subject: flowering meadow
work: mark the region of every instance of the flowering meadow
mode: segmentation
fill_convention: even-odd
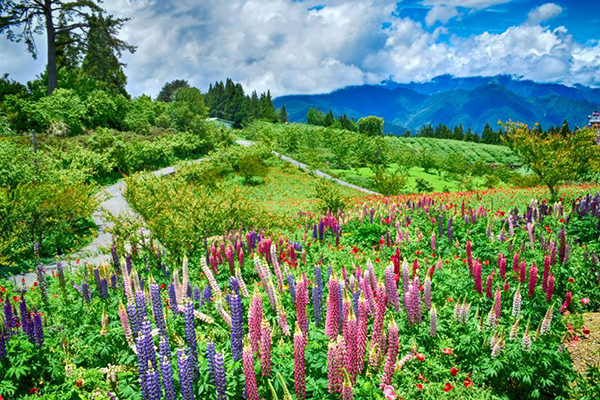
[[[65,262],[48,277],[39,266],[37,282],[26,288],[11,280],[0,282],[2,317],[0,333],[0,398],[89,399],[346,399],[592,399],[599,393],[597,365],[585,377],[575,372],[569,349],[586,340],[591,328],[583,325],[582,313],[599,310],[600,195],[596,186],[563,187],[560,201],[551,205],[541,189],[515,189],[464,193],[354,199],[343,212],[319,214],[302,213],[294,218],[295,229],[272,231],[246,226],[202,242],[204,250],[189,256],[168,251],[149,234],[140,234],[126,248],[112,247],[111,262],[101,265]]]

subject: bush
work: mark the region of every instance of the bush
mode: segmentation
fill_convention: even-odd
[[[386,168],[382,166],[372,166],[372,170],[374,174],[373,181],[376,191],[386,196],[399,194],[404,187],[407,181],[407,177],[406,173],[400,173]]]
[[[325,179],[319,179],[315,185],[313,192],[314,192],[314,196],[317,200],[319,209],[323,212],[327,212],[329,211],[335,213],[340,210],[344,210],[346,206],[346,200],[337,186]]]
[[[379,117],[373,116],[368,116],[358,120],[358,124],[359,132],[366,135],[371,136],[376,136],[383,135],[384,123],[384,119]]]
[[[87,123],[90,128],[103,127],[118,127],[123,119],[124,118],[125,108],[127,101],[122,95],[115,97],[104,91],[96,90],[89,95],[85,101],[85,105],[87,113]]]
[[[149,134],[157,116],[155,108],[152,100],[149,96],[143,95],[131,101],[123,122],[125,129],[142,134]]]
[[[53,92],[51,96],[44,97],[36,102],[24,100],[16,102],[21,105],[28,121],[25,125],[39,132],[43,132],[48,130],[52,127],[56,127],[60,126],[64,127],[64,131],[55,130],[56,133],[62,136],[71,136],[79,134],[82,132],[86,118],[86,107],[74,90],[67,89],[58,89]]]

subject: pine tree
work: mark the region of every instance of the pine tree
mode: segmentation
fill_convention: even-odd
[[[157,96],[156,100],[164,102],[171,102],[173,96],[176,91],[182,88],[189,88],[190,86],[187,80],[177,79],[170,82],[165,83]],[[212,84],[209,86],[209,90],[207,94],[207,103],[208,101],[208,97],[212,90]]]
[[[326,115],[324,119],[323,124],[324,126],[329,127],[335,124],[335,118],[332,111],[330,110]]]
[[[288,123],[289,121],[286,108],[285,105],[282,105],[282,107],[279,112],[279,119],[281,123]]]

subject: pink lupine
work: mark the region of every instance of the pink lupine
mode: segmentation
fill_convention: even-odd
[[[499,257],[498,264],[501,278],[503,281],[506,280],[506,259],[502,253],[499,253]]]
[[[127,341],[130,345],[134,343],[132,332],[130,326],[129,321],[126,310],[123,304],[120,301],[119,306],[119,314],[125,337]]]
[[[546,301],[549,302],[552,300],[553,290],[554,292],[555,279],[554,275],[550,275],[550,276],[548,279],[548,281],[546,291]]]
[[[426,276],[423,287],[424,287],[423,294],[423,311],[428,311],[431,309],[432,303],[431,280],[428,276],[427,276]]]
[[[272,262],[274,272],[276,277],[278,290],[283,293],[284,282],[284,280],[278,259],[277,252],[277,248],[274,244],[272,247],[271,245],[271,264]]]
[[[393,318],[388,327],[388,346],[386,359],[383,373],[381,382],[382,386],[390,385],[394,372],[396,364],[399,348],[398,326],[397,325]]]
[[[435,305],[433,305],[430,311],[430,336],[435,337],[437,333],[437,309],[436,311]]]
[[[399,300],[398,290],[392,266],[388,266],[385,271],[385,283],[387,294],[387,300],[398,313],[401,309],[400,298]]]
[[[470,273],[473,274],[474,265],[472,255],[472,245],[470,239],[467,239],[466,245],[466,249],[467,257]]]
[[[302,400],[306,398],[305,371],[305,349],[306,341],[302,332],[298,325],[296,325],[296,329],[294,335],[294,385],[297,399]]]
[[[306,277],[307,276],[303,276],[296,286],[296,314],[297,322],[300,327],[302,331],[305,337],[307,332],[308,326],[308,321],[307,317],[306,308],[309,302],[308,287],[308,283]]]
[[[346,371],[350,374],[350,376],[353,383],[358,372],[358,340],[357,336],[358,334],[357,319],[351,311],[348,320],[346,329],[344,332],[344,338],[346,345],[346,351],[344,363]]]
[[[352,383],[348,375],[349,374],[345,374],[344,381],[342,389],[342,400],[353,400],[353,388]]]
[[[339,299],[339,286],[335,278],[332,273],[332,275],[328,284],[329,292],[326,319],[325,330],[325,334],[329,336],[330,340],[333,340],[338,335],[339,329],[339,321],[340,317],[339,312],[340,308]]]
[[[379,366],[380,356],[380,348],[378,343],[373,340],[371,340],[371,346],[370,346],[368,362],[370,367],[374,370],[377,370]]]
[[[336,341],[330,342],[328,349],[328,356],[327,360],[328,372],[328,389],[329,393],[340,393],[342,388],[344,370],[345,344],[343,339],[340,335]]]
[[[255,373],[254,368],[254,362],[252,349],[249,343],[246,341],[243,351],[243,368],[246,391],[246,395],[248,400],[260,400],[258,394],[258,390],[257,386]]]
[[[480,295],[483,294],[482,275],[482,266],[481,262],[477,259],[473,268],[473,274],[475,282],[475,288]]]
[[[358,308],[359,312],[357,326],[357,357],[358,373],[362,372],[364,365],[365,355],[367,344],[368,313],[368,306],[366,301],[362,293],[359,298]]]
[[[537,283],[538,273],[538,269],[535,263],[533,263],[530,268],[529,279],[528,294],[529,298],[533,298],[535,294],[535,287]]]
[[[281,329],[285,336],[290,336],[291,333],[289,327],[285,310],[281,304],[279,302],[279,306],[277,311],[278,315],[278,323]]]
[[[262,302],[262,298],[260,293],[257,287],[256,287],[252,297],[250,307],[248,313],[248,326],[249,338],[253,353],[257,353],[259,350],[259,346],[261,334],[261,328],[263,317]]]
[[[264,320],[262,322],[260,340],[260,350],[261,372],[261,376],[271,376],[271,357],[272,335],[270,325],[268,321]]]
[[[364,271],[363,278],[359,280],[359,286],[364,294],[368,305],[369,313],[374,313],[376,308],[376,303],[374,294],[371,286],[369,282],[369,276],[368,271]]]
[[[373,331],[372,333],[373,341],[378,342],[381,348],[383,345],[382,336],[386,306],[386,289],[382,286],[378,287],[376,310],[373,325]]]
[[[495,293],[494,312],[496,321],[499,321],[501,317],[501,297],[502,295],[500,289],[497,289]]]
[[[353,305],[348,293],[345,289],[341,289],[343,290],[342,303],[342,334],[344,335],[346,334],[348,318],[352,310]]]
[[[564,303],[562,304],[560,308],[560,312],[562,313],[569,308],[572,299],[572,295],[571,291],[567,291]]]
[[[544,266],[542,284],[542,288],[544,292],[547,292],[548,281],[550,272],[550,255],[546,254],[544,258]]]
[[[486,296],[490,299],[492,299],[493,281],[493,273],[491,273],[487,276],[486,283]]]
[[[519,270],[519,258],[520,256],[518,252],[514,254],[513,259],[513,270],[514,272],[518,272]]]
[[[527,272],[526,261],[524,260],[522,260],[520,264],[520,269],[519,271],[520,275],[520,279],[521,283],[525,283],[526,281],[526,270]]]
[[[431,241],[431,251],[434,252],[436,251],[436,238],[435,233],[432,233],[430,243]]]

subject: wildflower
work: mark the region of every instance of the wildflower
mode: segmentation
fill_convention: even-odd
[[[560,312],[562,313],[569,308],[571,302],[572,296],[571,292],[569,291],[567,291],[564,303],[561,305]]]
[[[390,385],[385,385],[383,389],[383,392],[386,400],[397,400],[398,397],[396,393],[395,394],[395,389]]]
[[[261,376],[271,376],[271,330],[269,322],[265,320],[262,323],[260,338],[260,346]]]
[[[443,354],[448,355],[453,355],[453,351],[452,348],[443,348]]]
[[[589,298],[583,298],[580,300],[583,305],[587,305],[589,302],[590,301]]]
[[[464,381],[464,385],[466,389],[467,388],[473,385],[474,385],[474,384],[469,377],[466,377]]]
[[[520,314],[521,310],[522,299],[521,296],[520,292],[520,288],[518,287],[514,295],[513,299],[512,316],[516,317],[518,318]]]
[[[456,367],[452,367],[450,371],[451,374],[456,377],[456,376],[459,371]]]
[[[529,298],[533,298],[535,293],[535,288],[537,281],[538,268],[537,267],[535,263],[534,262],[530,268],[529,281],[528,294]]]
[[[254,362],[252,349],[247,339],[243,349],[243,354],[242,358],[243,362],[243,369],[245,381],[246,393],[248,400],[260,400],[258,395],[258,391],[254,369]]]
[[[252,297],[248,314],[248,334],[251,346],[254,353],[257,353],[259,350],[259,344],[261,337],[261,327],[263,319],[263,314],[261,296],[259,291],[256,286],[254,293]]]
[[[382,378],[382,385],[390,385],[395,368],[399,347],[398,327],[393,319],[389,324],[388,331],[388,350]]]
[[[301,400],[306,398],[305,371],[305,350],[306,340],[298,324],[296,324],[296,329],[294,335],[294,384],[297,399]]]
[[[443,390],[446,392],[452,391],[451,390],[455,387],[453,386],[448,382],[447,382],[444,387]]]
[[[437,333],[437,309],[436,311],[435,305],[433,305],[430,311],[430,336],[435,337]]]
[[[417,383],[416,386],[419,390],[422,390],[424,388],[423,384],[419,383]]]
[[[426,356],[424,354],[418,353],[416,354],[416,358],[422,362],[424,362],[426,358]]]
[[[589,335],[591,331],[588,329],[584,327],[583,326],[582,332],[583,334],[588,335]]]

